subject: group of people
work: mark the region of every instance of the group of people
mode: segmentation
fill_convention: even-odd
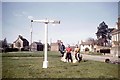
[[[82,60],[82,56],[80,54],[80,48],[79,48],[77,44],[74,50],[72,50],[72,49],[69,44],[67,48],[65,48],[65,45],[64,47],[63,42],[61,42],[59,50],[61,54],[61,60],[65,62],[74,62],[72,63],[80,62]]]

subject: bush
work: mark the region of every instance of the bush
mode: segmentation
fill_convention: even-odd
[[[100,49],[100,53],[110,53],[110,49]]]
[[[13,49],[11,48],[7,48],[6,47],[5,52],[12,52]]]
[[[21,48],[21,51],[29,51],[29,49],[27,48]]]
[[[9,52],[14,52],[12,51],[16,52],[14,51],[20,51],[16,48],[5,48],[5,50],[4,48],[2,52],[6,52],[4,53]]]
[[[4,52],[3,51],[3,48],[0,48],[0,53]]]
[[[20,50],[16,48],[12,48],[13,53],[14,51],[18,51]]]

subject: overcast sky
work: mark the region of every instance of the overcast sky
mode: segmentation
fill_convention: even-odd
[[[54,26],[51,24],[48,25],[48,42],[56,42],[57,40],[61,40],[66,44],[76,44],[78,41],[87,39],[88,37],[96,38],[96,36],[95,34],[97,30],[97,26],[103,21],[111,28],[115,28],[118,16],[118,3],[116,2],[2,2],[2,38],[3,40],[6,36],[8,42],[11,43],[16,40],[19,34],[23,35],[23,37],[24,37],[30,41],[30,19],[44,19],[46,18],[56,20],[60,20],[61,22],[61,23]],[[33,41],[37,41],[41,40],[44,44],[44,23],[33,23]]]

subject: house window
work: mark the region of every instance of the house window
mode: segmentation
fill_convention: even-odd
[[[114,35],[114,41],[116,41],[116,35]]]
[[[115,41],[115,35],[113,35],[113,41]]]

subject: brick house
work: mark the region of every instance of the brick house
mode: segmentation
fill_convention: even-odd
[[[16,48],[20,50],[29,50],[29,44],[28,40],[24,38],[20,35],[19,35],[16,41],[13,42],[13,48]]]
[[[43,51],[44,47],[44,45],[40,42],[33,42],[31,45],[31,51]]]
[[[51,51],[59,51],[59,47],[60,47],[61,40],[57,40],[57,42],[53,43],[51,43],[50,47],[51,45]]]

